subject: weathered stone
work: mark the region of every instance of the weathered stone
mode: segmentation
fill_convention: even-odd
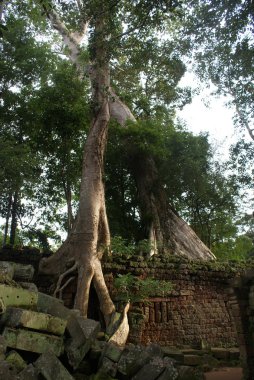
[[[68,322],[67,327],[68,332],[71,338],[67,343],[65,347],[70,365],[76,369],[79,365],[91,347],[93,341],[96,337],[101,327],[100,326],[99,322],[89,319],[85,319],[80,316],[73,315],[69,318]]]
[[[114,378],[117,372],[117,363],[113,361],[106,357],[103,357],[102,361],[101,362],[100,368],[100,372],[104,373]]]
[[[34,274],[34,268],[31,264],[27,265],[16,263],[14,263],[14,280],[21,281],[32,281]]]
[[[5,325],[11,327],[24,327],[30,329],[42,331],[47,331],[48,333],[52,333],[56,335],[63,335],[67,324],[66,320],[58,318],[59,317],[54,317],[48,314],[17,308],[8,308],[4,316],[3,317]]]
[[[38,292],[38,288],[37,287],[34,283],[26,282],[20,282],[19,280],[19,285],[23,288],[30,291],[37,292]]]
[[[178,373],[176,369],[172,366],[167,366],[163,371],[158,378],[158,380],[176,380],[178,377]]]
[[[0,336],[0,360],[4,360],[5,356],[6,349],[7,345],[6,347],[6,342],[3,336],[1,334]]]
[[[3,380],[16,380],[17,378],[17,372],[14,366],[11,364],[5,361],[0,361],[0,379]]]
[[[19,372],[25,368],[26,368],[27,365],[23,358],[22,358],[20,354],[15,351],[10,351],[7,356],[6,359],[7,362],[11,364],[16,368],[17,372]]]
[[[51,315],[62,319],[68,319],[73,313],[73,311],[65,307],[62,301],[54,297],[52,297],[43,293],[39,292],[38,293],[37,311]]]
[[[215,358],[219,359],[228,360],[230,355],[229,350],[224,348],[211,348],[211,351]]]
[[[34,364],[35,366],[43,376],[46,380],[74,380],[74,379],[71,375],[54,354],[54,353],[49,351],[49,352],[42,354],[37,360]]]
[[[19,373],[19,380],[39,380],[39,376],[38,371],[32,364],[29,364],[24,370]]]
[[[150,355],[143,349],[141,347],[135,346],[137,347],[129,347],[123,351],[123,352],[118,363],[118,371],[124,379],[129,379],[141,369],[144,365],[148,363],[150,359]]]
[[[9,279],[13,279],[14,275],[14,267],[13,263],[5,261],[0,261],[0,273],[5,275],[8,276]]]
[[[60,356],[63,351],[63,338],[61,337],[55,336],[27,330],[20,329],[16,330],[6,327],[4,330],[3,335],[6,341],[7,346],[9,347],[37,353],[44,353],[50,350],[57,356]]]
[[[175,360],[179,363],[183,363],[184,356],[182,352],[179,350],[174,349],[167,347],[163,347],[162,349],[165,356],[167,356],[174,359]]]
[[[240,358],[240,350],[237,348],[230,348],[229,351],[230,360],[239,360]]]
[[[123,351],[124,350],[115,344],[110,342],[106,344],[102,353],[102,357],[106,357],[114,362],[118,362],[119,361]]]
[[[191,366],[197,366],[201,364],[202,362],[202,360],[200,356],[198,355],[184,355],[184,365]]]
[[[24,289],[11,286],[2,284],[0,284],[0,290],[1,298],[5,307],[11,306],[28,308],[31,309],[35,309],[37,304],[38,297],[38,293],[29,291]]]
[[[202,380],[204,379],[204,375],[203,374],[199,369],[191,367],[185,366],[180,366],[178,369],[178,376],[177,380],[191,380],[189,379],[196,380]]]
[[[135,380],[145,380],[143,379],[149,380],[153,380],[157,379],[164,370],[165,369],[164,366],[159,363],[157,364],[158,365],[149,363],[145,365],[130,379]]]

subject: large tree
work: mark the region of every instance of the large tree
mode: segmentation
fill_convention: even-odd
[[[111,85],[110,76],[110,66],[118,63],[120,48],[131,43],[131,38],[137,37],[145,41],[147,35],[162,32],[164,21],[173,18],[177,4],[172,1],[150,1],[142,0],[135,2],[110,0],[102,3],[95,0],[85,1],[53,2],[44,0],[31,4],[33,13],[42,10],[52,27],[61,35],[70,58],[76,69],[80,80],[89,79],[91,83],[92,101],[92,119],[90,129],[84,148],[79,205],[78,212],[69,237],[53,257],[42,263],[41,270],[45,272],[59,274],[78,269],[78,284],[75,305],[86,317],[87,311],[90,285],[92,280],[99,298],[101,308],[107,324],[115,309],[104,281],[100,260],[105,249],[111,243],[106,212],[103,178],[104,172],[104,153],[106,146],[109,121],[111,117],[124,127],[129,120],[135,123],[136,119],[130,109],[116,94]],[[207,259],[212,259],[213,255],[188,226],[174,211],[169,204],[163,183],[159,179],[158,171],[152,156],[137,153],[133,158],[133,172],[139,193],[142,213],[147,221],[150,238],[154,252],[160,246],[171,253]],[[88,50],[81,46],[86,36],[88,41]],[[74,266],[66,271],[72,261]],[[139,77],[142,82],[142,72]],[[14,5],[19,8],[19,4]]]

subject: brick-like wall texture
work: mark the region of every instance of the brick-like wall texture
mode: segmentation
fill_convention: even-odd
[[[174,289],[165,297],[159,297],[155,294],[149,298],[149,302],[137,305],[143,310],[144,322],[136,325],[132,323],[129,341],[145,343],[156,342],[164,346],[190,346],[194,347],[215,346],[237,346],[237,332],[230,302],[230,295],[229,282],[231,278],[240,275],[230,268],[208,263],[191,263],[176,259],[158,257],[146,261],[139,257],[135,260],[117,259],[110,263],[104,264],[104,269],[109,287],[112,293],[112,280],[119,274],[131,273],[143,277],[150,276],[156,279],[170,281]]]

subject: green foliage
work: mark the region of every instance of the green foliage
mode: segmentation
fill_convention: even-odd
[[[254,247],[252,239],[245,235],[241,235],[234,238],[225,239],[225,241],[220,242],[214,245],[213,252],[217,258],[221,261],[233,260],[238,261],[246,261],[251,255],[254,251]]]
[[[131,242],[130,242],[122,237],[117,235],[116,235],[112,237],[111,242],[111,250],[113,254],[113,258],[116,255],[125,257],[126,258],[132,258],[130,257],[138,254],[138,255],[142,254],[143,255],[148,255],[151,249],[151,245],[147,239],[141,240],[137,242],[139,243]]]
[[[129,273],[125,275],[119,275],[114,281],[114,286],[117,291],[117,299],[122,301],[139,302],[147,301],[149,297],[156,296],[165,296],[172,291],[172,285],[170,282],[157,280],[152,278],[148,278],[144,279],[132,275]]]

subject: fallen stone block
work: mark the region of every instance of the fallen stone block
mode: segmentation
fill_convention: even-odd
[[[39,380],[39,374],[37,369],[31,364],[29,364],[24,370],[19,373],[18,378],[20,380]]]
[[[20,282],[19,280],[19,285],[23,288],[30,291],[37,292],[38,292],[38,288],[37,287],[34,283],[28,282]]]
[[[1,334],[0,337],[0,360],[4,360],[5,356],[6,348],[7,348],[5,339],[4,338]]]
[[[211,351],[214,357],[218,359],[227,360],[229,359],[230,354],[228,349],[222,348],[211,348]]]
[[[18,327],[24,327],[30,329],[36,330],[43,331],[57,335],[63,335],[67,324],[66,320],[51,316],[51,315],[23,309],[10,307],[3,316],[1,322],[5,324],[6,326],[15,328]]]
[[[230,360],[239,360],[240,358],[240,350],[237,348],[230,348],[229,351]]]
[[[70,336],[70,340],[66,343],[65,348],[68,358],[69,362],[72,367],[76,369],[92,346],[92,344],[101,328],[100,323],[90,319],[86,319],[80,316],[76,315],[72,315],[69,319],[67,325],[67,330]]]
[[[54,354],[53,352],[48,351],[48,352],[41,355],[34,364],[35,366],[46,380],[75,380],[63,365],[57,358]]]
[[[57,356],[61,355],[63,351],[63,338],[58,336],[50,335],[32,331],[21,329],[16,330],[6,327],[4,330],[3,335],[6,341],[7,347],[38,353],[44,353],[50,350]]]
[[[17,263],[13,263],[14,265],[14,280],[19,281],[32,281],[32,280],[34,276],[34,268],[32,265],[28,264],[28,265]]]
[[[104,346],[104,348],[101,357],[106,357],[112,361],[116,363],[119,361],[123,351],[124,350],[115,344],[110,342]]]
[[[100,372],[108,375],[114,378],[116,376],[117,370],[117,363],[113,361],[106,357],[104,357],[101,362],[101,364],[99,370]]]
[[[187,366],[197,366],[201,364],[202,363],[202,359],[201,356],[197,355],[184,355],[184,359],[183,364]]]
[[[184,357],[183,353],[179,350],[176,350],[168,347],[164,347],[162,348],[164,356],[172,358],[178,362],[179,363],[183,363]]]
[[[9,279],[13,279],[14,275],[14,267],[13,263],[5,261],[0,261],[0,271],[1,275],[6,275]]]
[[[178,371],[172,366],[167,366],[160,375],[157,379],[158,380],[174,380],[178,379]]]
[[[36,309],[37,302],[38,298],[38,293],[29,291],[24,289],[12,286],[1,284],[0,285],[0,289],[1,299],[5,307],[9,307],[10,306],[27,308],[32,309]]]
[[[62,301],[54,297],[45,294],[40,292],[38,292],[38,294],[37,311],[40,312],[52,315],[53,316],[63,319],[68,319],[73,313],[73,311],[65,307]]]
[[[157,379],[164,370],[165,369],[164,366],[159,363],[157,364],[159,365],[149,363],[145,365],[132,377],[131,376],[131,380],[145,380],[143,379],[149,380],[153,380]]]
[[[6,357],[6,359],[5,360],[13,366],[15,367],[18,373],[24,369],[27,365],[23,358],[22,358],[20,354],[15,351],[10,351]]]
[[[11,364],[5,361],[0,361],[0,379],[3,380],[18,380],[17,376],[17,372],[14,366]]]
[[[118,363],[118,371],[122,379],[129,379],[139,371],[144,365],[148,363],[151,359],[149,355],[145,350],[138,346],[133,346],[135,347],[129,347],[123,351],[123,352]]]

